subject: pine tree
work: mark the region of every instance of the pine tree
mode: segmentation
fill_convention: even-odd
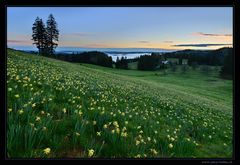
[[[57,43],[59,34],[59,30],[57,28],[57,21],[56,23],[55,19],[52,14],[50,14],[47,21],[47,25],[46,29],[47,35],[47,45],[49,52],[50,55],[53,55],[54,54],[54,50],[58,45]]]
[[[37,47],[39,51],[39,55],[43,55],[45,52],[45,50],[44,50],[46,46],[46,31],[45,26],[42,20],[38,17],[37,17],[33,25],[32,29],[33,33],[32,36],[32,40],[34,41],[33,45],[34,43]]]

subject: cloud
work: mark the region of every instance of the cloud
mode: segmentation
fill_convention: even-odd
[[[78,32],[74,33],[65,33],[62,35],[69,36],[73,36],[80,37],[92,35],[93,34],[87,33],[81,33]]]
[[[203,47],[218,46],[222,46],[233,45],[231,44],[179,44],[177,45],[173,45],[171,46],[182,47]]]
[[[25,40],[7,40],[7,43],[12,44],[27,44],[31,43],[31,41]]]
[[[148,41],[143,40],[141,41],[137,41],[140,43],[151,43]]]
[[[195,32],[197,33],[192,33],[192,35],[198,36],[202,36],[215,37],[230,37],[233,35],[231,34],[217,34],[209,33]]]
[[[165,43],[173,43],[173,41],[162,41]]]

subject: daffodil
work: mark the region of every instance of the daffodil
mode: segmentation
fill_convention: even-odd
[[[97,132],[97,134],[96,132],[97,136],[101,136],[101,132]]]
[[[15,97],[18,98],[20,97],[19,94],[16,94]]]
[[[94,154],[94,150],[93,149],[89,149],[88,152],[88,157],[92,157]]]
[[[46,148],[43,150],[44,154],[48,155],[51,151],[51,149],[50,148]]]
[[[38,116],[37,115],[35,121],[37,121],[37,122],[41,120],[42,119]]]
[[[20,114],[20,115],[24,113],[24,111],[22,109],[17,112]]]

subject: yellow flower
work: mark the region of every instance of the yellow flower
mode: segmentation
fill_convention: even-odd
[[[136,145],[139,145],[140,143],[140,141],[136,140]]]
[[[155,149],[150,149],[151,152],[155,155],[159,154],[158,153]]]
[[[88,156],[91,157],[94,155],[94,151],[95,150],[91,149],[89,150],[88,151]]]
[[[127,137],[128,133],[127,135],[127,132],[123,132],[122,131],[121,136],[126,137]]]
[[[63,108],[62,112],[63,110],[63,113],[66,113],[66,108]]]
[[[173,148],[173,146],[171,142],[168,146],[170,147],[168,148]]]
[[[139,154],[134,157],[136,158],[140,158],[142,156]]]
[[[22,109],[17,112],[21,115],[22,114],[23,114],[24,111]]]
[[[97,134],[96,132],[97,136],[101,136],[101,132],[97,132]]]
[[[51,149],[49,148],[47,148],[43,150],[44,154],[46,154],[46,155],[50,153]]]
[[[151,138],[149,137],[146,138],[148,139],[146,140],[151,141]]]
[[[15,97],[18,98],[20,97],[19,94],[16,94]]]
[[[37,121],[37,122],[41,120],[41,118],[37,116],[36,117],[35,121]]]
[[[36,104],[37,103],[32,104],[32,108],[33,108],[37,105]]]
[[[108,126],[106,125],[108,124],[104,124],[103,128],[104,126],[105,130]]]
[[[83,114],[82,111],[79,111],[79,116],[81,116]]]
[[[12,109],[10,108],[9,107],[8,112],[12,112]]]

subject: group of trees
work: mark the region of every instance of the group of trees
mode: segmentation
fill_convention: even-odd
[[[113,60],[112,62],[112,57],[102,52],[95,51],[91,51],[89,52],[85,52],[74,54],[59,54],[54,57],[58,59],[70,62],[79,63],[86,63],[98,65],[107,67],[111,67],[112,69]]]
[[[138,61],[138,67],[137,65],[138,70],[155,70],[159,64],[159,62],[160,60],[158,55],[152,54],[150,55],[144,55],[140,56],[139,60]]]
[[[121,58],[120,60],[118,56],[115,63],[115,67],[119,69],[128,69],[128,62],[127,57],[121,57]]]
[[[199,65],[207,65],[218,66],[222,66],[224,62],[224,59],[225,55],[233,53],[232,52],[232,48],[220,48],[222,49],[212,50],[204,50],[206,51],[198,50],[187,50],[172,52],[164,54],[165,57],[168,58],[177,58],[179,59],[179,63],[181,66],[182,62],[182,59],[186,59],[188,60],[188,64],[191,65],[194,63],[196,63]]]
[[[33,25],[32,30],[33,34],[32,35],[32,40],[34,41],[33,45],[34,44],[37,46],[39,55],[49,56],[54,54],[54,51],[58,44],[57,44],[59,33],[59,31],[57,27],[57,23],[55,20],[55,19],[52,14],[50,14],[46,23],[47,25],[44,24],[43,20],[38,17],[36,19]]]

